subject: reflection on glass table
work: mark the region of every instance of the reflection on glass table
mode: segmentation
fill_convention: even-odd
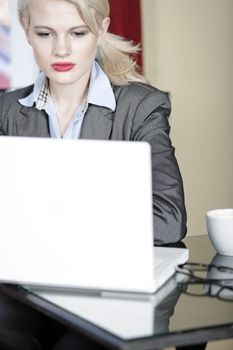
[[[222,300],[229,301],[233,301],[233,257],[228,256],[216,255],[210,264],[200,263],[192,263],[192,262],[179,265],[176,269],[179,275],[186,277],[185,281],[181,282],[178,282],[178,289],[182,292],[188,295],[202,297],[207,296],[212,297],[216,297]]]
[[[81,317],[114,334],[124,339],[136,338],[166,333],[169,331],[169,321],[174,312],[175,306],[179,298],[181,292],[177,288],[176,278],[174,275],[158,292],[152,295],[124,293],[102,292],[103,293],[85,292],[75,292],[47,291],[30,288],[30,291],[66,310]]]

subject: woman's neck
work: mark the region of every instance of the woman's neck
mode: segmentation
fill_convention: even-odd
[[[85,83],[79,84],[71,84],[67,85],[57,84],[53,82],[49,81],[49,91],[55,105],[56,106],[60,106],[62,109],[62,106],[74,105],[76,103],[77,107],[82,103],[84,98],[86,95],[86,93],[89,81],[88,79]]]
[[[89,79],[84,82],[66,85],[57,84],[53,82],[49,81],[49,86],[50,94],[54,104],[60,128],[61,135],[65,135],[64,134],[69,123],[78,107],[80,107],[84,101],[86,96],[89,83]]]

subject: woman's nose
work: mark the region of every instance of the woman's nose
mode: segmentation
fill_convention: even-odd
[[[70,55],[71,52],[70,45],[68,38],[64,37],[57,37],[56,39],[55,37],[53,48],[53,54],[56,56],[62,57]]]

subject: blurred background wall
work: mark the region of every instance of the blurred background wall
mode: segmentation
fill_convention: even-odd
[[[9,9],[8,2],[5,0],[0,0],[0,90],[9,87],[10,83],[10,68],[9,64],[10,60],[10,37],[9,16]]]
[[[205,212],[214,208],[233,207],[233,0],[141,0],[144,58],[144,68],[146,75],[152,83],[163,90],[170,92],[173,109],[170,119],[172,130],[172,138],[184,180],[188,217],[188,235],[206,233],[205,222]]]

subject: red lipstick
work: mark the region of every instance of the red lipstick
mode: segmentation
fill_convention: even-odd
[[[51,65],[54,70],[60,72],[66,72],[72,70],[74,67],[76,65],[70,62],[57,62]]]

